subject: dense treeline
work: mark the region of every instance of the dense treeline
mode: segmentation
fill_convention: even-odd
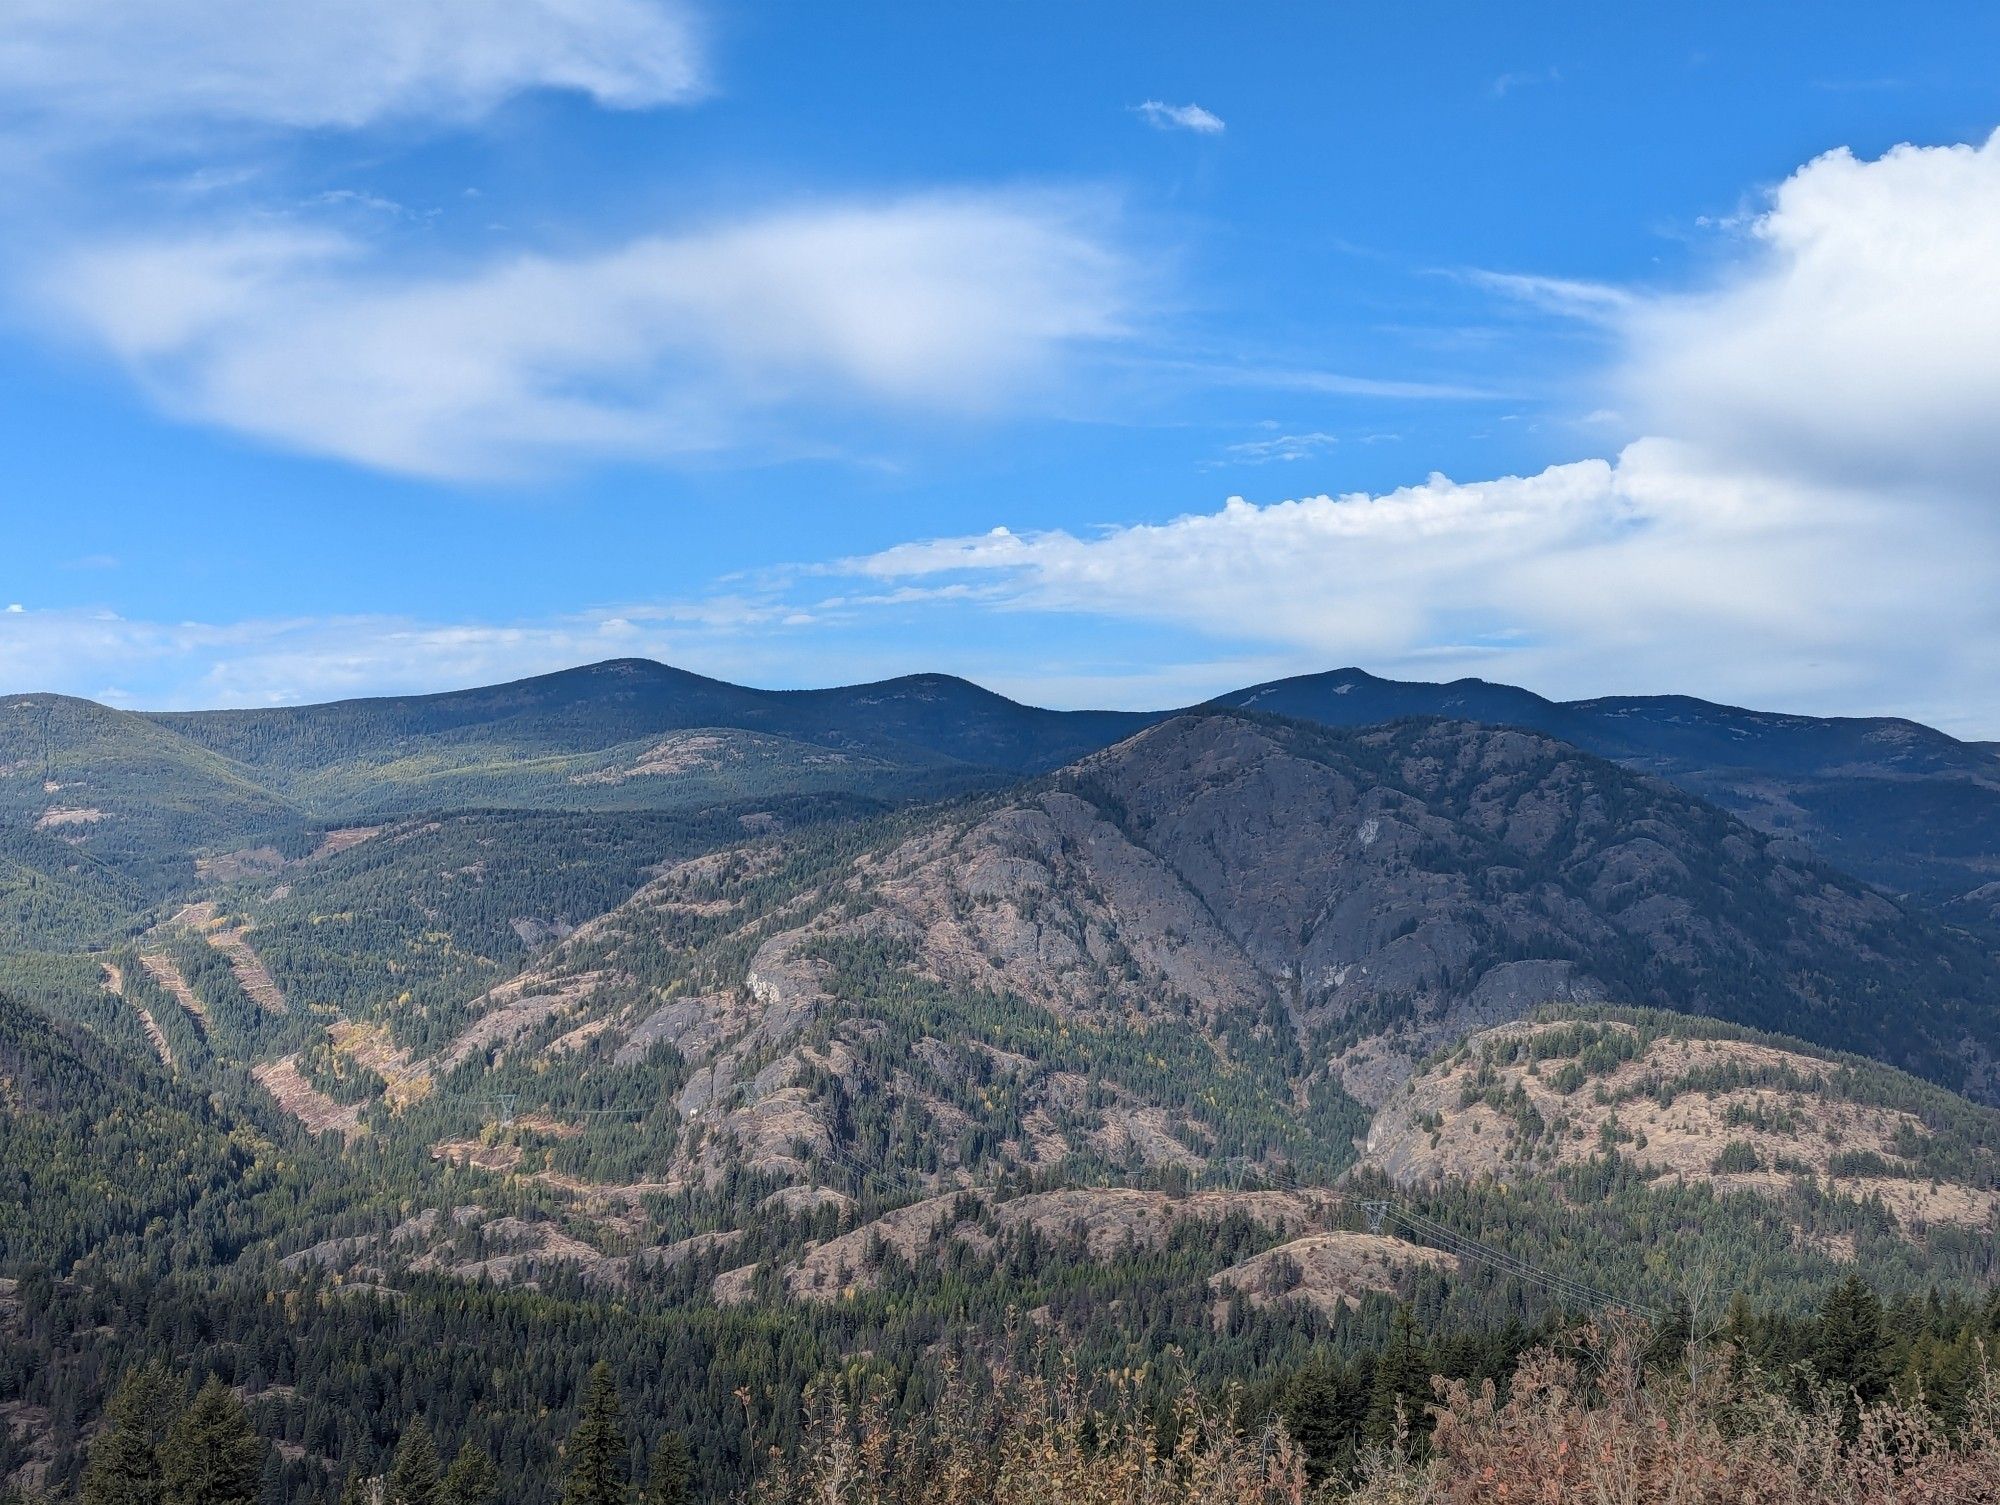
[[[110,1401],[88,1452],[80,1490],[83,1505],[277,1505],[289,1497],[285,1447],[268,1443],[254,1431],[249,1411],[235,1392],[213,1377],[194,1389],[156,1362],[128,1371]],[[677,1433],[663,1433],[655,1445],[637,1500],[627,1482],[630,1446],[620,1398],[609,1367],[599,1362],[590,1372],[576,1423],[563,1450],[561,1505],[688,1505],[691,1471],[686,1445]],[[492,1456],[468,1440],[447,1467],[442,1464],[429,1426],[420,1415],[404,1427],[383,1473],[371,1476],[359,1464],[346,1468],[339,1498],[346,1505],[491,1505],[502,1496],[503,1477]]]
[[[1370,1438],[1352,1459],[1330,1465],[1281,1418],[1235,1414],[1213,1398],[1186,1391],[1164,1410],[1127,1383],[1102,1400],[1067,1371],[1005,1371],[987,1388],[954,1382],[933,1412],[906,1424],[880,1403],[821,1406],[807,1446],[757,1481],[749,1498],[760,1505],[1260,1505],[1610,1505],[1910,1505],[1986,1505],[2000,1495],[2000,1384],[1983,1362],[1954,1416],[1905,1391],[1864,1399],[1839,1363],[1799,1365],[1787,1374],[1758,1369],[1740,1348],[1661,1344],[1661,1334],[1621,1326],[1580,1328],[1523,1352],[1499,1379],[1430,1377],[1410,1392],[1377,1389],[1360,1430]],[[1838,1293],[1818,1324],[1823,1345],[1847,1352],[1858,1295]]]
[[[0,1441],[0,1465],[36,1464],[59,1493],[80,1488],[95,1427],[117,1378],[151,1362],[171,1365],[175,1396],[236,1395],[256,1438],[259,1505],[326,1505],[359,1479],[427,1478],[424,1456],[490,1460],[507,1505],[545,1498],[562,1471],[556,1448],[599,1360],[630,1401],[625,1472],[636,1488],[657,1442],[684,1434],[687,1473],[707,1495],[742,1486],[769,1451],[809,1447],[810,1418],[793,1399],[816,1381],[839,1403],[872,1399],[903,1422],[928,1415],[948,1387],[947,1365],[1024,1364],[1039,1331],[1091,1376],[1144,1369],[1138,1404],[1164,1416],[1182,1385],[1212,1396],[1240,1383],[1243,1426],[1282,1415],[1313,1478],[1348,1479],[1387,1440],[1424,1454],[1431,1378],[1501,1387],[1557,1329],[1545,1291],[1501,1269],[1404,1269],[1348,1306],[1262,1305],[1208,1282],[1282,1236],[1242,1217],[1196,1223],[1105,1253],[1072,1229],[1000,1228],[968,1197],[977,1240],[936,1235],[909,1256],[873,1239],[850,1291],[825,1306],[792,1300],[784,1276],[807,1249],[936,1190],[971,1183],[1002,1197],[1046,1187],[1322,1184],[1349,1167],[1367,1118],[1324,1063],[1368,1029],[1407,1021],[1410,1000],[1301,1031],[1297,978],[1220,1021],[1168,990],[1121,1008],[1142,969],[1115,935],[1090,949],[1097,1000],[1058,1015],[1013,993],[946,984],[887,933],[830,933],[795,954],[820,989],[796,1020],[755,1037],[724,1074],[660,1036],[628,1051],[624,1030],[694,999],[718,1015],[754,996],[746,976],[762,944],[808,917],[865,913],[871,855],[934,825],[933,813],[841,820],[872,805],[796,799],[677,814],[484,811],[407,821],[307,864],[320,832],[301,826],[215,892],[291,999],[287,1013],[258,1008],[218,950],[173,924],[111,936],[94,955],[9,955],[0,980],[89,1036],[12,1005],[0,1010],[0,1276],[0,1400],[39,1420]],[[1504,1253],[1666,1309],[1701,1269],[1751,1302],[1729,1321],[1735,1352],[1793,1401],[1830,1350],[1812,1301],[1848,1256],[1893,1297],[1873,1324],[1850,1302],[1847,1351],[1866,1357],[1865,1401],[1914,1397],[1949,1426],[1991,1319],[1951,1293],[1995,1277],[1992,1228],[1901,1226],[1877,1198],[1836,1195],[1800,1174],[1762,1200],[1646,1172],[1612,1139],[1593,1160],[1521,1179],[1399,1190],[1372,1172],[1351,1179],[1353,1198],[1393,1198]],[[1769,896],[1693,879],[1669,895],[1731,917],[1786,966],[1712,959],[1687,972],[1628,938],[1609,937],[1591,965],[1644,996],[1730,997],[1760,1021],[1790,1020],[1800,987],[1836,1001],[1812,1020],[1829,1038],[1877,1043],[1849,1014],[1908,1001],[1902,982],[1841,995],[1851,979],[1819,977],[1792,913]],[[432,1054],[465,1028],[471,1000],[675,858],[721,850],[674,903],[645,903],[576,939],[554,972],[604,980],[500,1049],[475,1050],[417,1102],[388,1102],[384,1077],[337,1046],[343,1022],[381,1025],[412,1056]],[[1864,1183],[1895,1168],[1988,1190],[2000,1179],[2000,1119],[1866,1062],[1843,1060],[1816,1092],[1913,1116],[1895,1157],[1840,1162]],[[1421,858],[1465,867],[1479,898],[1587,887],[1593,874],[1474,843]],[[355,1140],[307,1135],[248,1074],[283,1053],[334,1103],[363,1107]],[[1564,1090],[1592,1096],[1645,1039],[1708,1027],[1625,1014],[1639,1036],[1579,1020]],[[723,1118],[766,1074],[819,1107],[792,1143],[751,1148]],[[1776,1070],[1620,1087],[1655,1095],[1801,1086]],[[1531,1163],[1554,1131],[1493,1079],[1473,1083],[1519,1131]],[[1163,1146],[1092,1138],[1110,1109],[1151,1113]],[[1601,817],[1631,826],[1661,814],[1656,797],[1616,784]],[[1548,954],[1491,926],[1474,937],[1478,964]],[[186,1005],[141,959],[169,959],[192,992]],[[1002,804],[996,796],[950,815],[970,821]],[[564,1261],[536,1259],[537,1240],[561,1241]],[[1373,774],[1395,780],[1393,738]],[[1719,1169],[1791,1171],[1735,1158]],[[735,845],[777,825],[782,840]]]
[[[1986,1357],[2000,1339],[2000,1297],[1883,1299],[1851,1277],[1805,1314],[1753,1310],[1740,1296],[1723,1313],[1683,1311],[1650,1328],[1507,1327],[1427,1332],[1405,1306],[1378,1344],[1345,1354],[1318,1349],[1246,1386],[1200,1381],[1162,1353],[1155,1367],[1103,1370],[1019,1327],[997,1348],[922,1348],[905,1368],[828,1363],[796,1373],[722,1374],[724,1348],[663,1353],[649,1366],[623,1345],[618,1362],[589,1356],[616,1336],[606,1327],[573,1326],[555,1353],[527,1350],[465,1391],[436,1383],[445,1371],[412,1363],[421,1330],[380,1346],[380,1361],[323,1427],[300,1429],[296,1399],[305,1371],[246,1363],[233,1344],[194,1364],[125,1359],[89,1427],[73,1417],[68,1461],[43,1478],[57,1498],[80,1492],[85,1505],[272,1505],[325,1500],[400,1505],[678,1505],[755,1488],[760,1499],[848,1497],[812,1487],[839,1456],[859,1468],[874,1445],[877,1475],[847,1482],[895,1499],[896,1435],[926,1435],[942,1451],[996,1447],[1004,1410],[1031,1396],[1041,1408],[1039,1446],[1064,1431],[1093,1476],[1117,1474],[1125,1443],[1145,1438],[1152,1457],[1212,1468],[1258,1439],[1261,1465],[1282,1459],[1299,1485],[1371,1498],[1390,1468],[1440,1484],[1501,1407],[1550,1406],[1552,1379],[1569,1378],[1557,1406],[1728,1405],[1739,1435],[1784,1414],[1813,1424],[1830,1455],[1876,1445],[1885,1408],[1894,1408],[1907,1451],[1893,1465],[1918,1468],[1912,1437],[1933,1449],[1993,1447],[1997,1395]],[[540,1423],[530,1444],[496,1421],[495,1391],[519,1386]],[[293,1315],[310,1312],[312,1296],[293,1292]]]

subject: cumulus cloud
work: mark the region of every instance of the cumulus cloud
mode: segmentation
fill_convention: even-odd
[[[1957,539],[1917,531],[1867,493],[1781,481],[1715,465],[1679,443],[1649,439],[1616,458],[1559,465],[1534,475],[1457,484],[1442,477],[1383,495],[1319,496],[1259,506],[1234,497],[1219,511],[1079,536],[1065,531],[989,534],[911,543],[845,563],[843,570],[886,584],[985,582],[988,608],[1103,616],[1187,628],[1215,641],[1261,643],[1319,663],[1353,662],[1428,678],[1470,673],[1519,680],[1556,694],[1680,688],[1725,698],[1829,710],[1902,709],[1962,720],[1959,685],[2000,668],[2000,604],[1990,563]]]
[[[1608,386],[1621,412],[1650,434],[1616,456],[1462,485],[1440,477],[1384,495],[1318,496],[1260,506],[1234,498],[1219,511],[1081,536],[1063,531],[918,541],[849,563],[856,575],[906,590],[970,585],[981,609],[1072,614],[1173,626],[1217,643],[1262,643],[1299,657],[1435,676],[1476,672],[1566,694],[1672,689],[1803,710],[1910,713],[1990,737],[2000,726],[1964,689],[2000,679],[2000,369],[2000,135],[1979,146],[1901,147],[1869,162],[1835,151],[1800,168],[1742,225],[1743,255],[1714,287],[1667,294],[1554,277],[1471,273],[1482,286],[1601,328],[1620,351]]]
[[[686,100],[702,90],[699,48],[689,16],[669,0],[292,0],[13,0],[0,10],[0,100],[17,117],[88,130],[222,124],[301,128],[351,128],[411,117],[471,118],[520,92],[542,89],[578,91],[611,108],[640,108]]]
[[[1120,334],[1131,294],[1130,273],[1094,206],[1074,198],[969,193],[785,211],[567,257],[523,255],[443,277],[396,272],[349,234],[267,225],[82,248],[58,261],[40,287],[45,310],[102,346],[168,410],[294,448],[415,475],[474,479],[512,474],[553,456],[665,456],[723,449],[742,439],[749,421],[804,400],[943,413],[984,412],[1054,378],[1070,351]]]
[[[751,581],[709,598],[489,623],[365,617],[170,624],[73,611],[0,612],[0,684],[50,686],[151,706],[279,703],[490,682],[611,656],[646,655],[751,683],[843,682],[924,668],[956,670],[1040,703],[1179,704],[1275,675],[1356,662],[1379,672],[1433,680],[1475,674],[1562,695],[1669,690],[1806,713],[1909,714],[1965,735],[1994,736],[2000,725],[1964,687],[2000,681],[2000,530],[1924,530],[1865,489],[1786,481],[1716,464],[1683,444],[1647,439],[1610,460],[1583,460],[1523,476],[1459,483],[1441,477],[1384,494],[1321,495],[1259,505],[1235,497],[1215,511],[1089,533],[1008,531],[910,542],[878,553]]]
[[[1226,130],[1226,123],[1218,116],[1196,104],[1173,105],[1157,100],[1148,100],[1135,107],[1135,112],[1150,125],[1159,130],[1185,130],[1200,134],[1220,134]]]
[[[1897,148],[1872,161],[1843,150],[1826,153],[1788,178],[1746,228],[1746,255],[1737,273],[1711,292],[1641,300],[1621,316],[1629,351],[1620,379],[1632,410],[1650,425],[1758,467],[1885,488],[1938,488],[2000,502],[2000,277],[2000,134],[1979,145]]]

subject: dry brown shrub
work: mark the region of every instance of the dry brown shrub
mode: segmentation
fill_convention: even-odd
[[[807,1444],[796,1461],[779,1464],[751,1496],[753,1505],[1066,1505],[1303,1505],[1310,1495],[1303,1456],[1277,1426],[1246,1436],[1222,1411],[1189,1393],[1178,1399],[1169,1426],[1157,1429],[1130,1384],[1117,1383],[1109,1405],[1087,1405],[1075,1369],[1064,1366],[1053,1381],[1038,1373],[1000,1374],[991,1387],[976,1391],[956,1372],[948,1374],[941,1401],[921,1424],[897,1423],[880,1404],[866,1404],[852,1414],[814,1403]]]
[[[1310,1488],[1303,1456],[1278,1426],[1247,1434],[1230,1422],[1227,1408],[1184,1393],[1163,1427],[1131,1383],[1113,1383],[1108,1402],[1089,1404],[1074,1369],[1001,1375],[979,1388],[950,1373],[940,1402],[918,1422],[896,1419],[879,1403],[848,1411],[814,1400],[806,1444],[793,1460],[779,1460],[749,1496],[750,1505],[1330,1505],[1848,1505],[2000,1505],[2000,1379],[1984,1370],[1962,1427],[1950,1432],[1917,1401],[1893,1399],[1855,1411],[1851,1397],[1820,1391],[1801,1406],[1759,1376],[1734,1376],[1724,1351],[1666,1377],[1646,1367],[1644,1331],[1584,1329],[1565,1344],[1526,1355],[1503,1399],[1494,1385],[1440,1381],[1428,1456],[1419,1462],[1401,1438],[1364,1461],[1361,1480]]]
[[[1727,1364],[1711,1363],[1668,1378],[1646,1372],[1642,1334],[1585,1330],[1571,1350],[1539,1350],[1524,1358],[1503,1402],[1491,1383],[1440,1382],[1431,1460],[1422,1467],[1377,1464],[1352,1498],[1354,1505],[1930,1505],[2000,1503],[2000,1386],[1987,1371],[1972,1398],[1967,1425],[1951,1436],[1923,1406],[1898,1399],[1859,1409],[1859,1425],[1846,1435],[1850,1398],[1819,1391],[1801,1407],[1755,1377],[1731,1379]]]

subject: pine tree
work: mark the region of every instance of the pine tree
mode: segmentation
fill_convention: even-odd
[[[165,1493],[159,1453],[169,1428],[176,1389],[164,1367],[156,1362],[133,1369],[125,1376],[106,1410],[107,1426],[92,1443],[83,1486],[83,1505],[161,1505]]]
[[[282,1457],[275,1448],[266,1448],[258,1495],[259,1505],[285,1505],[285,1477]]]
[[[404,1432],[395,1452],[384,1495],[384,1505],[440,1505],[442,1487],[439,1462],[429,1428],[420,1416]]]
[[[1413,1438],[1428,1432],[1429,1418],[1426,1407],[1432,1396],[1431,1371],[1425,1342],[1407,1305],[1398,1311],[1389,1340],[1376,1364],[1367,1422],[1367,1439],[1377,1445],[1388,1443],[1396,1434],[1399,1408]]]
[[[339,1505],[381,1505],[379,1488],[380,1480],[367,1475],[358,1463],[349,1472],[339,1497]]]
[[[1348,1437],[1342,1425],[1341,1400],[1338,1384],[1328,1364],[1323,1361],[1304,1366],[1286,1389],[1282,1405],[1283,1420],[1293,1440],[1305,1451],[1313,1481],[1321,1481],[1332,1467]]]
[[[624,1429],[620,1399],[609,1365],[599,1360],[590,1373],[580,1418],[565,1448],[567,1475],[561,1505],[627,1505],[626,1475],[628,1463],[628,1443]]]
[[[251,1430],[245,1409],[219,1379],[210,1378],[170,1430],[160,1451],[165,1505],[259,1505],[264,1444]]]
[[[462,1447],[445,1475],[442,1488],[442,1505],[493,1505],[500,1492],[500,1476],[497,1467],[487,1454],[468,1441]]]
[[[690,1497],[691,1459],[686,1442],[679,1433],[670,1431],[660,1439],[651,1455],[645,1501],[645,1505],[688,1505]]]
[[[1848,1394],[1847,1413],[1850,1426],[1855,1422],[1856,1400],[1865,1405],[1880,1399],[1889,1389],[1886,1336],[1881,1301],[1859,1276],[1850,1276],[1830,1293],[1822,1307],[1811,1365],[1821,1381]]]

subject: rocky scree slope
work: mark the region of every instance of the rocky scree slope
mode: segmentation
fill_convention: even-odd
[[[1166,721],[1018,793],[898,818],[878,833],[767,840],[677,865],[472,1007],[473,1023],[425,1065],[448,1100],[507,1090],[561,1122],[567,1109],[629,1105],[615,1136],[579,1116],[568,1140],[529,1144],[521,1168],[600,1180],[610,1164],[652,1186],[708,1186],[744,1170],[783,1185],[938,1193],[1010,1173],[1208,1166],[1238,1156],[1331,1174],[1349,1161],[1371,1105],[1392,1097],[1418,1060],[1471,1029],[1525,1016],[1553,999],[1666,1003],[1877,1055],[1980,1091],[1994,1031],[1993,980],[1982,959],[1931,921],[1822,866],[1798,843],[1767,836],[1674,789],[1535,734],[1431,722],[1344,732],[1237,714],[1201,714]]]

